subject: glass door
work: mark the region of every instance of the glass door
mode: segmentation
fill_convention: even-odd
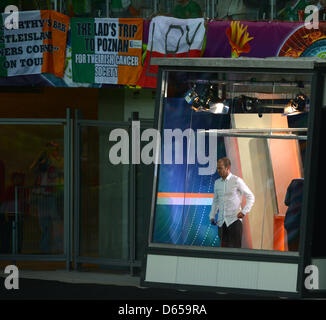
[[[70,216],[69,194],[70,186],[70,155],[69,150],[71,141],[69,111],[66,119],[44,119],[40,120],[26,119],[0,119],[0,203],[0,259],[21,260],[66,260],[68,268],[70,260],[70,244],[69,240]]]
[[[131,120],[123,122],[94,121],[82,120],[76,116],[75,129],[75,193],[75,214],[74,218],[75,224],[74,234],[75,244],[75,261],[77,269],[83,263],[92,263],[102,265],[129,267],[132,272],[134,267],[140,267],[145,244],[146,225],[151,203],[151,194],[146,194],[146,190],[151,190],[152,178],[152,166],[143,164],[140,160],[135,162],[134,148],[135,142],[134,130],[139,124],[139,136],[152,125],[147,121],[142,120],[136,123]],[[143,148],[143,143],[139,142],[139,147]]]

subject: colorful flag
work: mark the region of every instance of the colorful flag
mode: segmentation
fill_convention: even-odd
[[[151,58],[156,57],[200,57],[205,35],[205,27],[203,18],[189,19],[180,19],[162,16],[156,16],[151,21],[149,31],[149,36],[145,61],[143,70],[137,85],[144,87],[150,87],[155,88],[157,83],[158,66],[151,65]]]
[[[34,74],[47,73],[51,73],[58,77],[63,77],[67,35],[69,27],[69,17],[55,11],[45,10],[39,11],[30,11],[18,12],[17,21],[10,21],[10,14],[2,14],[0,21],[0,76],[8,77],[13,76]]]
[[[142,69],[141,61],[142,47],[143,23],[143,19],[93,18],[73,18],[71,21],[72,43],[72,63],[73,81],[83,83],[93,83],[129,85],[134,85],[136,84]]]

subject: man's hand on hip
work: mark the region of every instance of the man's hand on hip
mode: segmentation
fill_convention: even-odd
[[[245,215],[241,212],[239,212],[237,216],[238,219],[242,219]]]

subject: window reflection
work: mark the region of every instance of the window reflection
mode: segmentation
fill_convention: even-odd
[[[259,9],[261,4],[265,5],[264,1],[259,1],[259,3],[257,6],[257,1],[244,1],[240,0],[224,1],[219,0],[216,7],[217,13],[217,19],[236,20],[255,20],[259,19]]]
[[[161,0],[159,2],[159,13],[163,15],[173,16],[173,17],[182,19],[193,18],[198,18],[202,17],[207,16],[207,6],[206,8],[207,1],[199,0]]]
[[[319,21],[326,21],[326,0],[232,0],[228,1],[220,0],[127,0],[83,0],[49,1],[45,0],[41,1],[25,1],[17,0],[7,1],[5,0],[0,2],[0,9],[4,10],[7,5],[14,5],[18,7],[20,11],[35,10],[42,10],[55,9],[67,15],[81,17],[105,17],[128,18],[140,18],[149,19],[157,14],[171,16],[183,19],[203,17],[225,20],[263,20],[268,19],[282,21],[304,21],[307,16],[312,13],[305,13],[305,8],[310,5],[315,5],[318,9]]]
[[[124,18],[143,18],[148,19],[154,12],[154,2],[146,0],[99,0],[91,1],[87,0],[83,1],[75,0],[69,0],[66,4],[64,10],[69,14],[74,16],[85,17],[101,17]]]
[[[199,18],[203,16],[201,7],[200,6],[196,1],[192,0],[177,0],[177,2],[174,6],[173,11],[173,16],[177,18],[183,19],[194,18]]]
[[[318,8],[320,21],[326,19],[326,2],[323,0],[247,0],[249,1],[239,0],[226,1],[220,0],[214,0],[215,5],[214,8],[215,11],[213,15],[216,19],[229,20],[255,20],[268,19],[284,21],[304,21],[307,16],[312,13],[305,13],[305,8],[310,5],[314,5]]]

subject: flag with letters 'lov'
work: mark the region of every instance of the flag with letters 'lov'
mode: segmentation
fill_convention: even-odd
[[[142,69],[141,59],[142,51],[143,23],[143,19],[115,18],[71,18],[71,25],[72,47],[72,67],[73,81],[80,83],[107,84],[136,85]]]
[[[51,73],[58,77],[63,77],[65,65],[66,44],[70,18],[58,12],[50,10],[37,10],[33,11],[26,11],[20,12],[2,13],[0,17],[0,76],[5,77],[46,73]]]
[[[155,88],[157,84],[158,65],[151,65],[151,58],[158,57],[200,57],[204,42],[206,28],[205,30],[204,18],[186,19],[180,19],[171,17],[157,16],[152,19],[149,28],[148,42],[146,56],[142,73],[137,84],[140,86],[145,87]]]

